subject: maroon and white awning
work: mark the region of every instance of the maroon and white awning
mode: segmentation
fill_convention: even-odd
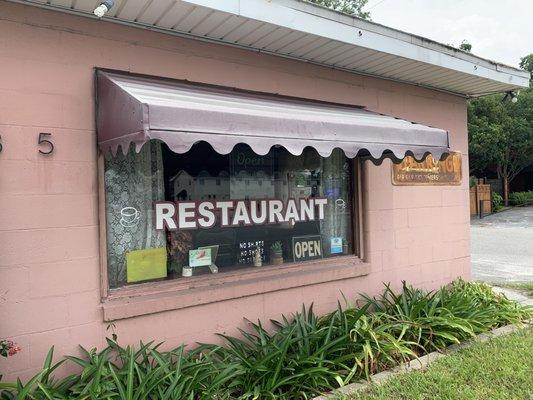
[[[371,155],[375,160],[387,156],[400,161],[408,153],[419,160],[429,153],[437,159],[449,151],[448,133],[443,130],[372,112],[356,107],[310,101],[265,94],[250,93],[224,88],[191,84],[161,79],[98,71],[97,76],[98,142],[102,151],[111,150],[114,155],[120,146],[123,152],[127,152],[131,144],[135,144],[137,151],[150,139],[162,140],[175,153],[185,153],[197,142],[206,141],[219,153],[228,154],[238,142],[247,144],[259,155],[267,154],[273,145],[282,146],[295,155],[300,155],[306,147],[313,147],[321,156],[328,157],[335,148],[341,148],[348,157]]]

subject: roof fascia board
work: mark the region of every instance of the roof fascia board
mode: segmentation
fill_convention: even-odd
[[[427,82],[417,82],[405,79],[378,75],[361,71],[357,71],[334,65],[301,58],[294,55],[273,52],[266,49],[256,49],[236,43],[228,42],[213,38],[160,28],[153,25],[148,25],[138,21],[131,21],[110,17],[103,17],[104,21],[116,23],[127,26],[141,28],[174,36],[189,38],[207,42],[223,44],[243,49],[251,49],[276,56],[300,61],[361,75],[365,75],[427,88],[464,97],[477,97],[486,95],[529,86],[529,72],[521,70],[461,52],[460,56],[468,56],[490,65],[497,70],[505,74],[518,75],[522,78],[518,83],[516,79],[510,83],[506,81],[490,79],[494,81],[496,85],[501,84],[509,87],[505,89],[501,88],[480,92],[464,92],[435,86]],[[339,13],[311,4],[305,3],[300,0],[264,0],[263,4],[268,1],[270,5],[274,2],[311,7],[314,17],[316,13],[321,22],[328,21],[320,13],[330,13],[338,19],[348,19],[375,29],[389,30],[400,35],[411,35],[406,33],[371,22]],[[241,3],[254,2],[258,0],[226,0],[222,1],[216,0],[181,0],[181,1],[218,10],[245,17],[241,12]],[[55,4],[40,3],[35,0],[8,0],[12,2],[51,10],[60,11],[70,14],[96,19],[92,14]],[[438,43],[432,42],[441,49],[450,51],[447,46]],[[424,38],[413,36],[414,39],[425,40]],[[287,10],[288,5],[282,6]],[[298,11],[303,14],[307,11]],[[417,62],[416,58],[410,61]],[[356,30],[355,24],[351,26]],[[471,76],[475,78],[476,74]]]
[[[499,70],[508,73],[528,77],[527,72],[520,69],[478,56],[473,54],[433,40],[414,34],[380,24],[373,21],[366,20],[355,16],[351,16],[319,5],[309,3],[305,0],[274,0],[279,3],[297,10],[318,15],[323,18],[334,20],[338,22],[356,27],[361,27],[368,30],[415,44],[424,47],[429,47],[452,56],[460,58],[473,63],[486,62],[489,66],[493,66]]]
[[[466,55],[474,60],[470,61],[443,52],[447,47],[428,40],[425,46],[413,42],[421,42],[422,38],[402,32],[333,12],[329,12],[338,18],[334,19],[289,7],[287,3],[299,4],[297,2],[284,0],[227,0],[222,2],[215,0],[181,0],[188,3],[209,8],[268,23],[290,29],[389,54],[414,60],[507,84],[525,87],[529,87],[529,73],[494,63],[472,55]],[[368,24],[390,31],[391,35],[368,29]],[[348,24],[344,21],[339,21],[342,17],[351,20],[353,24]],[[312,6],[314,11],[315,7],[325,14],[330,10],[325,10]],[[441,47],[441,49],[433,49],[428,46]],[[405,41],[406,34],[410,41]]]
[[[306,62],[311,64],[359,75],[369,76],[400,83],[422,87],[441,92],[463,97],[476,97],[478,94],[470,94],[448,90],[444,88],[437,87],[424,83],[417,83],[412,81],[367,73],[360,71],[351,70],[338,66],[334,66],[323,63],[303,59],[298,57],[270,51],[266,50],[258,50],[262,53],[274,56],[301,62]],[[250,50],[251,48],[243,45],[227,42],[217,39],[180,32],[145,24],[139,21],[133,22],[112,17],[104,17],[101,19],[106,22],[114,23],[125,26],[145,29],[151,31],[178,37],[197,40],[204,42],[225,45],[245,50]],[[33,0],[8,0],[8,1],[28,6],[32,6],[53,11],[57,11],[76,16],[98,20],[94,15],[81,11],[58,5],[53,5],[45,3],[38,3]],[[497,93],[503,92],[500,89]]]

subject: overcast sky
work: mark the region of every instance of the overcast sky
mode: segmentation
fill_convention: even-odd
[[[371,12],[371,17],[373,21],[414,34],[420,35],[439,42],[457,46],[465,39],[472,44],[472,53],[479,56],[517,67],[520,58],[533,52],[533,0],[369,0],[368,4],[364,9]]]

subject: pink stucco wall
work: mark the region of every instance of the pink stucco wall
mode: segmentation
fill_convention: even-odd
[[[152,339],[174,345],[184,342],[211,340],[214,332],[233,332],[244,325],[243,317],[268,319],[299,309],[300,304],[314,302],[320,312],[334,308],[341,292],[350,297],[361,291],[376,292],[384,281],[391,281],[397,286],[402,279],[419,286],[435,288],[459,276],[468,278],[470,274],[466,105],[463,98],[389,81],[355,75],[227,47],[199,42],[9,3],[0,0],[0,133],[3,149],[0,156],[0,337],[13,339],[23,348],[22,354],[0,362],[0,372],[8,379],[18,376],[25,377],[40,366],[49,347],[55,345],[57,355],[75,353],[78,344],[88,347],[101,346],[107,333],[101,310],[100,293],[97,167],[94,98],[94,66],[315,99],[365,106],[372,110],[449,130],[452,148],[463,152],[463,184],[459,187],[399,187],[391,185],[391,168],[389,160],[378,167],[367,162],[364,168],[365,182],[364,237],[372,272],[367,276],[286,290],[116,321],[116,330],[123,344]],[[52,132],[56,151],[44,157],[38,153],[37,140],[39,132]]]

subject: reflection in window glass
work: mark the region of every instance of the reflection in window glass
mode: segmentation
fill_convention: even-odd
[[[108,277],[111,288],[148,280],[177,278],[256,267],[338,256],[352,252],[351,183],[351,164],[342,151],[337,149],[327,158],[320,157],[315,150],[308,148],[299,156],[294,156],[281,147],[273,147],[266,156],[258,156],[246,145],[239,145],[228,155],[217,154],[208,143],[197,143],[189,152],[182,154],[173,153],[162,143],[153,141],[145,145],[138,154],[132,148],[127,155],[106,156],[105,169],[108,262]],[[199,215],[198,206],[213,207],[214,222],[209,228],[157,230],[153,204],[166,201],[185,206],[193,219]],[[216,206],[232,200],[232,208],[227,209],[228,226],[224,226],[223,211]],[[266,218],[264,223],[255,223],[260,219],[251,219],[251,215],[259,216],[263,212],[273,212],[273,219]],[[276,207],[281,207],[282,212],[276,215]],[[237,213],[241,218],[232,219]]]

